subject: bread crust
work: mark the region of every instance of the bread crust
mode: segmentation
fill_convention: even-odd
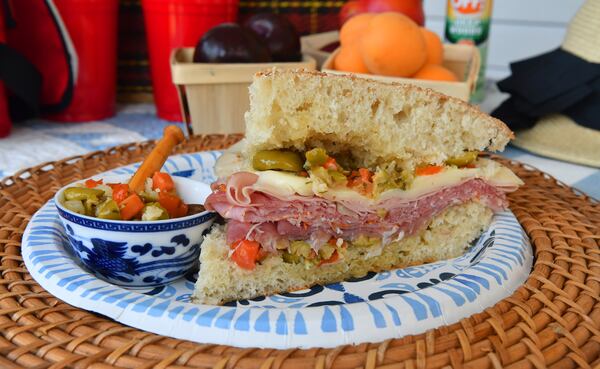
[[[408,169],[427,164],[442,164],[450,157],[461,155],[465,151],[501,151],[514,135],[504,123],[481,112],[478,108],[458,99],[447,96],[429,89],[407,84],[371,80],[349,75],[338,75],[306,70],[285,70],[274,69],[257,73],[250,89],[250,111],[245,114],[247,144],[243,153],[248,162],[257,151],[287,148],[301,151],[315,147],[323,147],[333,154],[346,151],[354,152],[359,165],[372,167],[393,161]]]
[[[470,113],[477,115],[480,118],[491,122],[508,137],[512,140],[515,138],[514,133],[504,122],[483,112],[476,106],[465,101],[436,91],[432,89],[406,83],[392,82],[388,82],[367,78],[359,77],[352,74],[330,74],[319,71],[306,69],[302,68],[289,70],[283,70],[275,68],[261,71],[255,73],[255,78],[268,78],[273,76],[278,73],[282,73],[302,75],[309,75],[322,78],[332,78],[347,79],[354,82],[361,81],[366,81],[378,85],[395,86],[409,91],[425,93],[434,99],[447,100],[455,104],[461,105],[468,109]]]

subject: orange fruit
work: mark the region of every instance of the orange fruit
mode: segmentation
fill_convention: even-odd
[[[388,12],[378,14],[371,19],[365,33],[360,40],[360,50],[365,64],[371,73],[386,76],[409,77],[418,71],[424,64],[427,57],[427,50],[423,35],[418,25],[405,15],[398,13]]]
[[[459,80],[454,73],[444,67],[440,65],[434,64],[427,64],[416,73],[412,78],[418,79],[429,80],[446,81],[450,81],[455,82]]]
[[[341,45],[346,45],[358,41],[364,34],[366,30],[369,23],[374,16],[374,14],[365,13],[354,16],[344,23],[340,30],[340,41]]]
[[[335,58],[334,63],[334,69],[342,71],[352,72],[357,73],[369,73],[369,71],[365,65],[362,58],[356,43],[342,46],[339,51]]]
[[[421,31],[424,37],[425,42],[427,50],[427,55],[426,64],[436,64],[441,65],[443,60],[443,48],[442,43],[438,35],[430,30],[421,27]]]

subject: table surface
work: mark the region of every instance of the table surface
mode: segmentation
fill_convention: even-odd
[[[116,116],[106,120],[77,124],[55,123],[42,120],[33,120],[16,124],[9,138],[0,139],[0,178],[10,175],[21,169],[71,156],[84,154],[91,151],[100,150],[116,145],[159,138],[164,128],[169,122],[157,118],[152,104],[137,104],[120,107]],[[507,157],[530,165],[550,174],[559,180],[595,198],[600,200],[600,169],[567,163],[538,156],[510,146],[501,154]],[[492,90],[481,105],[482,111],[490,111],[504,97],[496,91]]]

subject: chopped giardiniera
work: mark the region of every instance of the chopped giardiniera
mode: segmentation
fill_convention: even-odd
[[[337,186],[344,186],[347,184],[348,180],[346,176],[342,173],[338,171],[330,170],[327,172],[331,179],[332,184],[333,184]]]
[[[282,252],[282,257],[285,263],[296,264],[301,262],[302,261],[302,257],[300,255],[289,253],[291,252],[286,251]]]
[[[145,205],[143,209],[141,219],[144,221],[162,220],[169,219],[169,215],[167,211],[157,202],[153,202]]]
[[[120,211],[117,203],[112,199],[107,199],[96,207],[95,216],[98,218],[103,219],[120,220],[121,218]]]
[[[189,208],[177,194],[173,181],[169,174],[160,172],[155,172],[151,179],[147,177],[144,188],[136,192],[132,191],[129,185],[125,183],[104,183],[100,180],[89,179],[83,183],[77,183],[65,189],[61,203],[65,208],[76,213],[101,219],[120,220],[158,220],[182,217],[188,214]]]
[[[325,244],[320,247],[318,254],[319,256],[322,260],[326,260],[330,258],[336,250],[336,247],[332,245],[328,244]]]
[[[405,190],[410,186],[415,176],[409,171],[398,167],[395,162],[391,162],[390,164],[384,165],[378,167],[373,176],[374,189],[374,193],[378,194],[391,189],[400,189]]]
[[[353,246],[358,247],[362,247],[366,248],[381,244],[381,237],[373,237],[364,235],[360,235],[350,243],[352,247]]]
[[[99,202],[99,198],[104,195],[104,191],[97,189],[81,187],[70,187],[64,190],[64,196],[66,200],[92,201]]]
[[[305,241],[292,241],[290,244],[289,248],[289,252],[296,255],[301,256],[305,258],[309,258],[311,255],[311,251],[312,251],[311,247],[309,243]]]
[[[310,150],[305,153],[307,168],[318,166],[322,166],[326,162],[329,157],[325,149],[321,148],[315,148]]]
[[[80,214],[85,215],[86,211],[82,201],[78,200],[65,200],[63,204],[67,209],[76,213]]]

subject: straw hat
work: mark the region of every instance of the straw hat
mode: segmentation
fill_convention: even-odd
[[[554,114],[540,119],[533,128],[517,132],[516,137],[512,143],[516,146],[538,154],[558,159],[596,167],[600,167],[600,131],[581,126],[567,116],[559,114]],[[600,63],[600,0],[587,0],[582,6],[569,24],[566,36],[561,48],[589,62]]]

